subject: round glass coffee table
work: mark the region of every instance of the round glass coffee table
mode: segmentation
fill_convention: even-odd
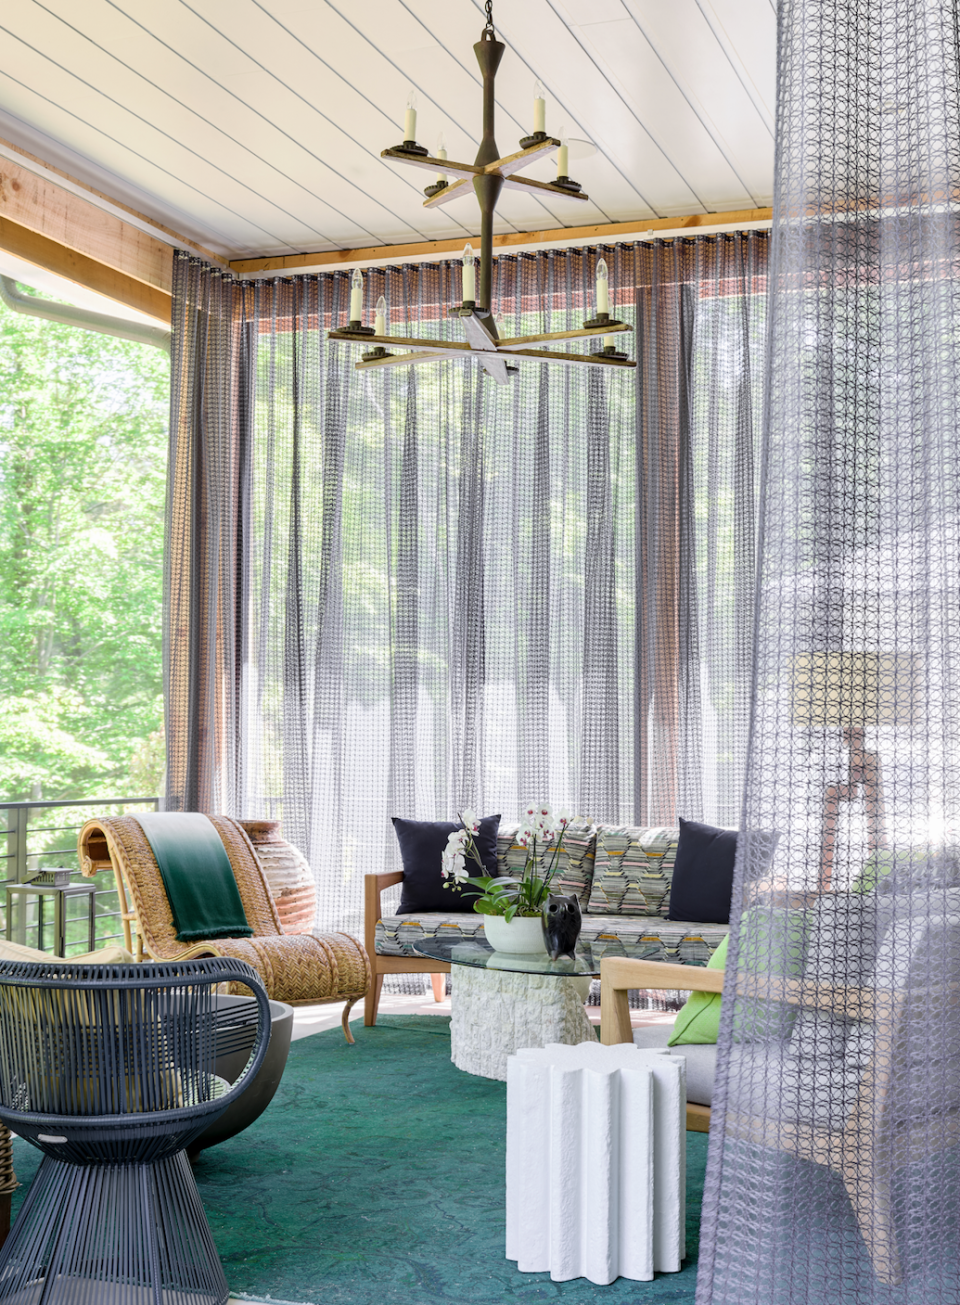
[[[477,1075],[506,1081],[508,1057],[520,1048],[540,1048],[552,1043],[573,1044],[597,1040],[597,1032],[586,1016],[584,1006],[591,979],[599,975],[599,963],[588,944],[578,945],[575,960],[561,959],[553,963],[546,954],[518,954],[496,951],[485,941],[432,938],[419,941],[412,946],[417,955],[451,963],[454,998],[451,1011],[451,1058],[459,1069]]]

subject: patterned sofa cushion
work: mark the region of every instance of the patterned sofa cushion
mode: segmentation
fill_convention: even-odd
[[[568,826],[558,856],[556,873],[552,883],[552,891],[565,894],[577,893],[583,908],[588,901],[593,880],[597,833],[597,826],[588,821],[575,821]],[[519,823],[500,827],[497,842],[497,858],[499,873],[520,876],[529,850],[516,842]],[[555,845],[551,844],[544,849],[543,855],[538,851],[537,861],[542,870],[552,864]]]
[[[709,925],[664,920],[657,917],[617,916],[584,916],[581,939],[591,944],[595,958],[622,956],[672,963],[704,966],[730,929],[725,925]],[[483,935],[483,917],[478,914],[421,914],[417,916],[386,916],[377,923],[375,949],[379,955],[414,956],[413,946],[418,940],[439,936],[467,940]]]
[[[588,914],[665,918],[669,907],[670,891],[679,835],[678,828],[601,827],[598,831],[594,877],[587,909]]]

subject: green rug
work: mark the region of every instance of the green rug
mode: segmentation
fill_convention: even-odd
[[[339,1028],[294,1043],[278,1095],[260,1120],[240,1136],[202,1153],[194,1172],[231,1290],[256,1298],[337,1305],[493,1305],[546,1301],[582,1305],[694,1305],[700,1204],[706,1158],[706,1135],[688,1134],[688,1258],[682,1273],[658,1275],[651,1284],[621,1280],[602,1288],[582,1279],[554,1284],[547,1274],[522,1274],[504,1256],[505,1084],[467,1075],[450,1063],[449,1021],[440,1017],[383,1016],[375,1029],[356,1028],[356,1046],[346,1046]],[[14,1161],[21,1181],[33,1176],[38,1152],[18,1141]]]

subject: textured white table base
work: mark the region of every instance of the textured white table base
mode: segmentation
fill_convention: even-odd
[[[454,966],[452,980],[451,1027],[451,1059],[458,1068],[479,1076],[502,1080],[507,1079],[507,1058],[521,1047],[542,1047],[550,1043],[576,1044],[585,1041],[596,1041],[596,1032],[585,1014],[584,1003],[589,987],[590,979],[567,978],[458,966]]]
[[[626,1044],[605,1046],[597,1043],[521,1050],[509,1060],[507,1082],[506,1256],[523,1272],[549,1272],[554,1282],[584,1277],[596,1284],[609,1284],[618,1277],[648,1282],[658,1272],[678,1272],[685,1254],[686,1067],[683,1058]]]

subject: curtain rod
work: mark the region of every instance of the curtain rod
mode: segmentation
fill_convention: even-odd
[[[772,209],[754,209],[728,213],[691,215],[681,217],[535,232],[499,235],[494,238],[495,257],[505,254],[537,251],[546,248],[555,249],[658,239],[673,239],[742,230],[769,229],[772,224]],[[245,279],[383,266],[402,263],[432,262],[460,258],[464,241],[444,240],[417,244],[348,249],[234,261],[229,265],[235,275]]]

